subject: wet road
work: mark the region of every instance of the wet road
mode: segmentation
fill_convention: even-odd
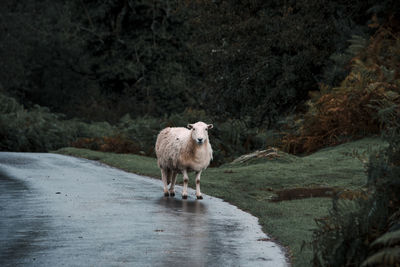
[[[162,193],[162,185],[160,181],[132,174],[91,161],[53,154],[15,153],[0,152],[0,266],[207,266],[286,266],[284,254],[276,244],[269,241],[257,241],[267,237],[261,230],[256,218],[219,199],[206,196],[201,201],[195,200],[194,191],[189,191],[189,200],[181,200],[180,187],[175,198],[163,198]]]

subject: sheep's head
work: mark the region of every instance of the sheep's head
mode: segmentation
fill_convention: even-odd
[[[191,136],[194,141],[199,145],[203,144],[204,143],[208,140],[208,129],[214,128],[212,124],[206,124],[203,122],[198,122],[194,124],[188,124],[187,126],[191,131]]]

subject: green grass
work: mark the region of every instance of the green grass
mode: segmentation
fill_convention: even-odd
[[[387,145],[377,138],[367,138],[361,140],[321,150],[311,155],[303,157],[298,157],[279,152],[280,157],[275,159],[259,158],[242,163],[232,163],[223,165],[218,168],[209,168],[203,173],[201,183],[202,192],[206,194],[221,198],[258,217],[264,231],[282,244],[290,249],[293,266],[311,266],[312,250],[306,246],[301,250],[302,243],[311,240],[313,230],[316,226],[314,219],[326,216],[332,201],[328,198],[310,198],[287,201],[275,202],[269,201],[274,194],[271,190],[287,188],[325,186],[352,189],[356,189],[365,185],[366,181],[365,163],[361,161],[368,159],[368,155]],[[74,148],[64,148],[55,152],[57,153],[97,160],[109,165],[131,172],[159,178],[160,173],[154,158],[133,155],[106,153]],[[194,179],[192,174],[189,185],[194,188]],[[182,177],[178,176],[178,181],[182,183]]]

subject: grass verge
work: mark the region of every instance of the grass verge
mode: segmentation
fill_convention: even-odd
[[[279,152],[277,158],[254,158],[243,162],[226,164],[216,168],[209,168],[203,173],[201,182],[202,192],[206,194],[221,198],[254,215],[259,218],[259,222],[266,233],[277,240],[283,245],[289,248],[293,266],[311,266],[312,250],[306,246],[301,249],[303,243],[311,240],[313,230],[316,226],[314,219],[325,216],[331,205],[331,200],[325,197],[305,198],[286,201],[270,202],[277,195],[273,192],[281,189],[327,187],[355,190],[362,188],[366,182],[365,163],[369,155],[387,145],[378,138],[366,138],[361,140],[322,150],[308,156],[298,157]],[[64,148],[54,152],[61,154],[76,156],[98,161],[131,172],[158,178],[161,176],[154,158],[135,155],[107,153],[75,148]],[[194,188],[194,179],[192,174],[189,185]],[[180,175],[178,180],[181,185],[182,179]]]

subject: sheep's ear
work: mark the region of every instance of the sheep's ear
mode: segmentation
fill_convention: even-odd
[[[187,127],[188,129],[192,129],[193,128],[193,124],[188,124]]]
[[[207,125],[208,130],[209,129],[212,129],[213,128],[213,124],[211,124]]]

